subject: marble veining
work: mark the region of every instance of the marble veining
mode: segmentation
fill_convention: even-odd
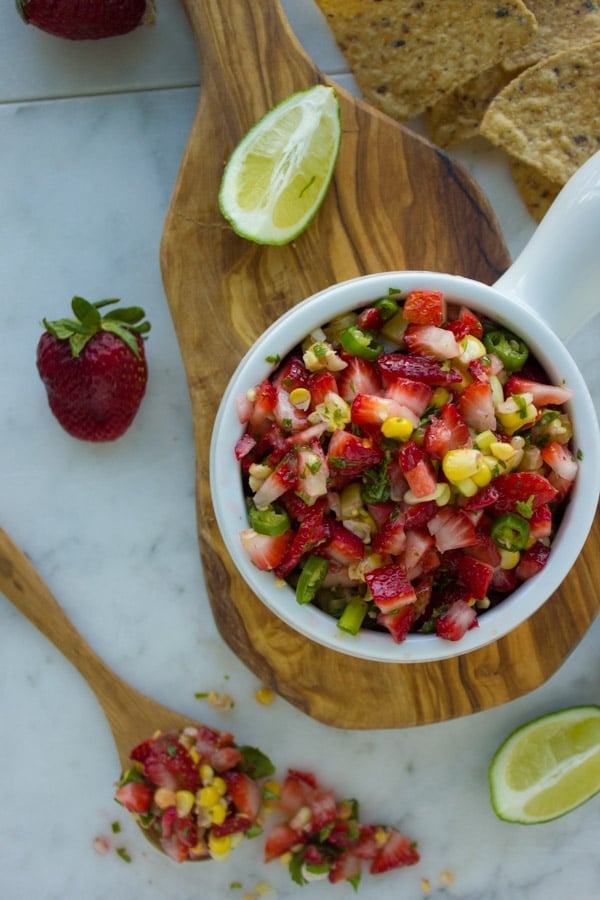
[[[194,506],[194,462],[190,412],[184,374],[160,276],[158,250],[169,197],[199,97],[196,51],[180,4],[161,1],[156,29],[92,46],[68,45],[22,25],[9,2],[0,9],[0,493],[3,528],[26,550],[76,626],[111,667],[147,694],[267,750],[282,774],[288,766],[310,767],[343,795],[357,795],[365,817],[399,825],[419,842],[422,858],[418,866],[378,878],[365,877],[357,894],[365,900],[427,897],[466,900],[563,900],[567,896],[593,900],[600,880],[598,798],[557,822],[533,828],[506,825],[495,818],[488,802],[486,771],[492,753],[511,728],[546,711],[577,703],[598,702],[600,621],[595,623],[559,671],[540,689],[501,707],[458,720],[408,730],[343,731],[314,722],[281,699],[264,708],[253,697],[259,684],[222,641],[210,615],[198,552]],[[0,896],[5,900],[177,900],[238,898],[266,879],[278,898],[350,896],[350,887],[318,884],[300,889],[277,864],[261,865],[261,841],[247,842],[227,862],[177,866],[153,852],[111,797],[119,766],[109,729],[89,688],[52,646],[0,597],[0,771],[2,775]],[[93,299],[114,295],[144,307],[153,324],[148,350],[151,379],[141,412],[127,435],[114,445],[94,447],[71,440],[52,419],[34,366],[42,316],[63,316],[73,293]],[[483,142],[473,141],[455,154],[479,180],[494,206],[513,257],[520,251],[535,228],[517,197],[501,155]],[[312,0],[286,0],[284,6],[300,39],[322,68],[352,90],[353,84]],[[600,390],[597,362],[600,316],[570,343],[598,406]],[[234,709],[219,712],[194,695],[209,690],[230,693]],[[109,853],[96,853],[93,841],[101,835],[109,841]],[[132,857],[129,866],[113,851],[122,845]],[[110,831],[115,819],[122,825],[119,836]]]

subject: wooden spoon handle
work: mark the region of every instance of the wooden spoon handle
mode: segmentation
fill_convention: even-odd
[[[117,680],[117,676],[106,666],[72,624],[30,561],[4,530],[0,528],[0,590],[26,618],[30,620],[39,630],[77,669],[90,685],[102,703],[98,686]]]

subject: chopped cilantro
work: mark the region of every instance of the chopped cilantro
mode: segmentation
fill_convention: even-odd
[[[124,862],[129,863],[132,861],[130,855],[124,847],[120,847],[115,850],[117,854]]]

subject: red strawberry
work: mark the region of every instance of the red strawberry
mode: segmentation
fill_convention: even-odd
[[[552,532],[552,513],[548,505],[544,504],[534,509],[528,521],[529,525],[529,537],[538,540],[550,536]]]
[[[462,391],[459,400],[459,406],[460,412],[468,426],[479,432],[496,429],[496,418],[491,388],[488,382],[482,381],[474,381]]]
[[[424,383],[409,379],[397,378],[386,387],[385,395],[392,399],[402,407],[402,411],[394,414],[405,416],[416,426],[427,407],[433,392],[431,387]]]
[[[360,877],[361,871],[361,860],[350,851],[344,851],[336,856],[332,864],[328,877],[330,883],[338,883],[345,880],[350,881],[355,881]]]
[[[277,400],[277,391],[274,385],[268,380],[264,380],[255,388],[248,417],[249,429],[252,435],[256,437],[265,433],[270,426],[273,420],[273,412],[276,406]]]
[[[472,446],[472,441],[468,427],[455,405],[447,402],[440,410],[438,415],[432,416],[425,431],[423,447],[427,454],[441,460],[449,450]]]
[[[544,567],[550,554],[550,548],[538,540],[523,554],[519,563],[516,569],[516,575],[519,580],[526,580],[541,571]]]
[[[153,790],[151,786],[143,782],[133,781],[123,785],[116,791],[115,796],[116,800],[124,806],[130,812],[143,814],[148,812],[153,798]]]
[[[357,324],[360,329],[364,331],[380,331],[385,322],[385,320],[381,310],[376,307],[366,307],[359,312],[357,319]]]
[[[398,459],[402,472],[414,495],[419,498],[432,494],[437,486],[437,477],[431,462],[415,441],[410,440],[398,451]]]
[[[427,523],[427,528],[434,538],[437,547],[442,553],[447,551],[477,544],[478,538],[474,524],[465,513],[449,506],[445,506],[439,509],[435,516]]]
[[[227,786],[227,791],[233,803],[240,814],[253,822],[258,814],[261,806],[261,790],[258,784],[245,773],[236,771],[228,771],[222,774]]]
[[[281,856],[286,853],[293,847],[300,842],[298,833],[288,825],[281,823],[272,827],[266,840],[264,850],[264,858],[265,862],[269,862]]]
[[[385,419],[389,417],[402,416],[405,412],[395,400],[388,397],[378,396],[359,393],[354,398],[351,408],[351,419],[353,424],[363,427],[379,429]]]
[[[481,599],[486,596],[492,581],[494,570],[493,566],[479,559],[463,553],[458,560],[458,577],[461,584],[468,589],[469,593],[472,598]]]
[[[545,477],[537,473],[529,472],[511,472],[502,474],[493,479],[487,487],[493,488],[497,494],[494,506],[500,512],[518,512],[517,503],[531,503],[532,510],[551,501],[557,496],[557,491]]]
[[[381,374],[384,386],[399,377],[416,380],[432,386],[448,386],[461,381],[461,375],[453,369],[445,370],[436,360],[399,353],[389,353],[378,356],[377,365]]]
[[[434,539],[427,529],[422,527],[414,527],[407,530],[404,553],[404,561],[406,569],[409,574],[418,566],[426,555],[434,545]]]
[[[200,780],[197,768],[186,748],[179,742],[176,735],[165,733],[154,740],[149,754],[143,764],[143,774],[155,785],[177,791],[181,789],[196,791],[200,785]]]
[[[405,836],[392,827],[389,832],[387,840],[371,865],[370,870],[372,874],[382,873],[391,869],[403,866],[416,864],[419,860],[419,854],[414,843]]]
[[[389,613],[380,613],[377,618],[378,624],[387,629],[395,643],[402,643],[406,638],[417,617],[415,609],[415,604],[411,603]]]
[[[312,374],[308,382],[307,387],[310,392],[311,398],[310,404],[312,409],[326,401],[327,394],[332,393],[337,395],[339,393],[338,386],[335,378],[331,372],[319,372]]]
[[[347,364],[346,368],[339,372],[337,376],[337,381],[339,393],[347,402],[352,403],[356,394],[361,393],[376,395],[380,393],[382,388],[381,378],[374,362],[350,355],[344,355],[343,359]]]
[[[264,509],[296,485],[298,474],[298,465],[297,456],[292,452],[288,452],[279,462],[273,471],[261,484],[254,496],[255,505],[260,509]]]
[[[307,514],[300,524],[287,552],[275,568],[275,575],[280,578],[286,578],[300,562],[303,556],[324,544],[328,541],[331,535],[331,520],[325,518],[323,507],[319,507],[312,513]]]
[[[337,804],[335,795],[333,791],[329,789],[317,788],[311,794],[309,800],[309,804],[311,811],[311,822],[310,824],[311,832],[317,832],[336,821],[337,815]]]
[[[431,290],[415,290],[408,293],[403,306],[403,316],[409,322],[421,325],[428,325],[441,326],[445,318],[445,300],[442,292]]]
[[[328,558],[347,566],[351,563],[363,558],[364,554],[364,545],[362,540],[342,524],[334,521],[331,525],[331,539],[319,549],[319,553]]]
[[[401,565],[391,564],[377,568],[365,573],[365,580],[371,592],[373,600],[382,613],[390,613],[405,605],[416,602],[416,594],[406,575],[406,570]]]
[[[534,406],[539,407],[550,405],[561,405],[567,402],[573,395],[573,391],[563,386],[550,385],[524,378],[518,375],[512,375],[508,380],[505,386],[505,395],[520,394],[528,392],[532,394]]]
[[[462,306],[459,311],[459,314],[457,318],[447,323],[445,327],[452,331],[458,341],[470,334],[480,339],[483,334],[483,327],[481,322],[473,312],[466,307]]]
[[[148,375],[142,335],[148,332],[150,325],[144,318],[144,311],[137,307],[113,309],[103,317],[99,309],[119,301],[106,299],[93,304],[79,297],[74,297],[71,304],[75,318],[52,321],[44,320],[45,331],[39,341],[37,351],[37,369],[46,388],[50,408],[64,429],[75,438],[96,442],[116,440],[129,428],[138,410],[145,392]]]
[[[332,435],[327,452],[327,462],[330,475],[336,488],[355,479],[367,469],[379,465],[385,456],[380,448],[374,446],[368,438],[362,438],[342,429],[337,429]]]
[[[463,637],[467,630],[477,625],[477,615],[475,609],[462,599],[454,600],[449,609],[442,613],[436,621],[436,632],[438,636],[446,640],[457,641]]]
[[[380,529],[374,536],[372,542],[372,548],[374,553],[386,555],[399,555],[403,550],[406,544],[407,538],[404,527],[404,521],[402,517],[391,515],[385,522]]]
[[[155,6],[152,0],[75,0],[17,0],[17,9],[25,21],[48,33],[56,36],[73,40],[100,39],[128,33],[143,24],[148,25],[153,24],[155,17]]]
[[[548,466],[562,479],[566,481],[573,481],[577,475],[578,465],[575,459],[568,448],[556,441],[552,441],[541,450],[541,457]]]
[[[411,353],[441,361],[458,357],[461,353],[461,349],[451,331],[432,325],[420,325],[410,324],[407,329],[403,339],[405,344]]]
[[[250,527],[240,532],[240,539],[244,549],[255,566],[260,570],[269,571],[279,566],[287,554],[292,544],[294,537],[293,531],[289,530],[275,536],[260,534]]]
[[[300,387],[307,387],[310,376],[310,373],[303,363],[302,359],[297,356],[290,356],[283,362],[279,366],[271,378],[274,385],[283,387],[289,392]]]

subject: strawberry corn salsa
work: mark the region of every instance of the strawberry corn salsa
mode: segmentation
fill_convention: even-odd
[[[241,543],[254,565],[293,586],[298,604],[312,603],[335,618],[340,629],[355,635],[364,628],[387,632],[399,643],[410,633],[431,634],[454,642],[478,624],[478,617],[543,568],[579,466],[571,449],[572,425],[565,407],[573,392],[565,386],[552,384],[521,338],[434,290],[414,290],[403,295],[391,289],[389,294],[316,330],[277,364],[271,375],[236,400],[239,420],[246,427],[234,450],[241,467],[248,512],[248,527],[240,532]]]

